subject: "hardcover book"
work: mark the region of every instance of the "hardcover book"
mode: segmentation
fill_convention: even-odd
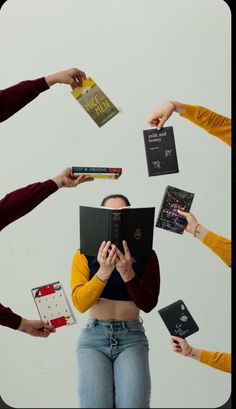
[[[96,207],[80,206],[80,251],[85,254],[93,256],[97,256],[98,251],[102,242],[111,240],[109,241],[114,244],[124,253],[122,242],[122,240],[126,240],[131,254],[132,256],[139,255],[146,255],[152,250],[153,234],[155,207],[143,208],[137,208],[125,207],[116,209],[104,207]]]
[[[67,298],[67,297],[62,284],[59,281],[49,284],[33,288],[31,291],[33,297],[40,317],[42,321],[51,325],[55,328],[76,323],[76,320]]]
[[[177,173],[179,172],[177,156],[174,136],[173,127],[169,126],[170,127],[164,127],[160,130],[154,129],[143,130],[145,149],[149,176],[164,175],[166,174]]]
[[[180,215],[176,210],[181,210],[189,213],[191,207],[194,196],[194,194],[168,185],[165,190],[157,219],[156,226],[157,227],[174,232],[182,235],[187,224],[187,221],[185,217]]]
[[[77,100],[96,123],[100,127],[104,125],[108,121],[116,115],[119,111],[115,106],[110,100],[98,86],[91,77],[87,77],[83,82],[81,86],[77,87],[70,92]]]
[[[102,167],[81,167],[73,166],[72,169],[72,176],[87,175],[88,175],[94,178],[114,179],[118,179],[122,173],[122,168]]]
[[[181,299],[165,307],[158,310],[158,312],[165,324],[167,328],[172,336],[177,336],[181,338],[185,338],[191,335],[199,330],[199,328],[189,311],[184,302]]]

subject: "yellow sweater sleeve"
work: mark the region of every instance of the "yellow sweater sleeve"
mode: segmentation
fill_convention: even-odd
[[[228,239],[218,235],[211,231],[208,231],[202,242],[208,247],[216,254],[221,258],[224,263],[226,263],[230,268],[231,266],[231,241]]]
[[[106,282],[101,281],[95,274],[90,281],[89,276],[89,270],[88,263],[86,257],[77,250],[73,258],[71,269],[71,278],[72,300],[74,305],[80,312],[84,312],[88,309],[97,301],[106,285]]]
[[[223,116],[208,109],[204,107],[186,104],[185,107],[185,111],[180,115],[191,121],[211,134],[217,137],[231,147],[231,119]]]
[[[219,352],[213,352],[205,350],[201,350],[200,355],[200,357],[199,361],[212,367],[216,369],[230,373],[231,373],[231,353]]]

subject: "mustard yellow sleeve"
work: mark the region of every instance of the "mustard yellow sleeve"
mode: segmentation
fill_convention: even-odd
[[[72,300],[74,305],[80,312],[84,312],[88,309],[97,301],[101,294],[106,284],[106,282],[101,281],[95,274],[90,281],[89,276],[89,268],[88,263],[86,257],[77,250],[73,258],[71,269],[71,278]]]
[[[205,350],[201,350],[200,355],[199,361],[212,367],[216,369],[230,373],[231,373],[231,353],[219,352],[213,352]]]
[[[208,109],[204,107],[187,104],[185,106],[185,112],[179,115],[191,121],[211,134],[217,137],[225,143],[231,147],[231,119],[223,116]]]
[[[203,240],[203,243],[208,247],[216,254],[221,258],[224,263],[226,263],[230,268],[231,266],[231,241],[228,239],[223,237],[216,234],[209,230]]]

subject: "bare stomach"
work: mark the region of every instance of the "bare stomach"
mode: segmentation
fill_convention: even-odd
[[[89,309],[89,315],[90,317],[102,320],[133,320],[138,319],[139,315],[139,308],[135,305],[133,301],[122,301],[112,300],[101,298]]]

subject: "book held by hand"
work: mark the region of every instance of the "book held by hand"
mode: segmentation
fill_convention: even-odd
[[[119,111],[115,106],[99,87],[91,77],[87,77],[82,83],[82,85],[72,90],[71,93],[96,123],[100,127],[102,126],[117,114]]]
[[[97,256],[98,251],[103,241],[110,241],[114,244],[124,253],[122,242],[124,240],[126,241],[132,256],[137,255],[147,255],[152,249],[155,207],[143,208],[139,208],[125,207],[116,209],[104,207],[103,206],[97,207],[80,206],[80,252],[92,256]]]
[[[93,178],[112,179],[118,179],[122,173],[122,168],[112,167],[85,167],[73,166],[72,169],[72,173],[71,171],[72,176],[87,175]]]
[[[158,312],[165,324],[167,328],[172,336],[177,336],[181,338],[185,338],[191,335],[199,330],[199,328],[189,311],[184,302],[181,299],[165,307],[158,310]]]
[[[146,156],[148,171],[149,176],[165,175],[166,174],[177,173],[179,172],[177,156],[175,142],[174,137],[173,126],[165,127],[158,131],[154,128],[143,131],[144,140]]]
[[[171,231],[182,235],[187,224],[187,221],[185,217],[180,215],[177,210],[181,210],[186,212],[190,212],[191,205],[194,197],[194,193],[188,192],[178,188],[168,185],[165,190],[156,223],[156,227]]]
[[[42,321],[51,325],[55,328],[76,323],[76,320],[68,300],[62,284],[58,281],[45,285],[36,287],[31,290],[32,295],[34,300],[40,317]]]

